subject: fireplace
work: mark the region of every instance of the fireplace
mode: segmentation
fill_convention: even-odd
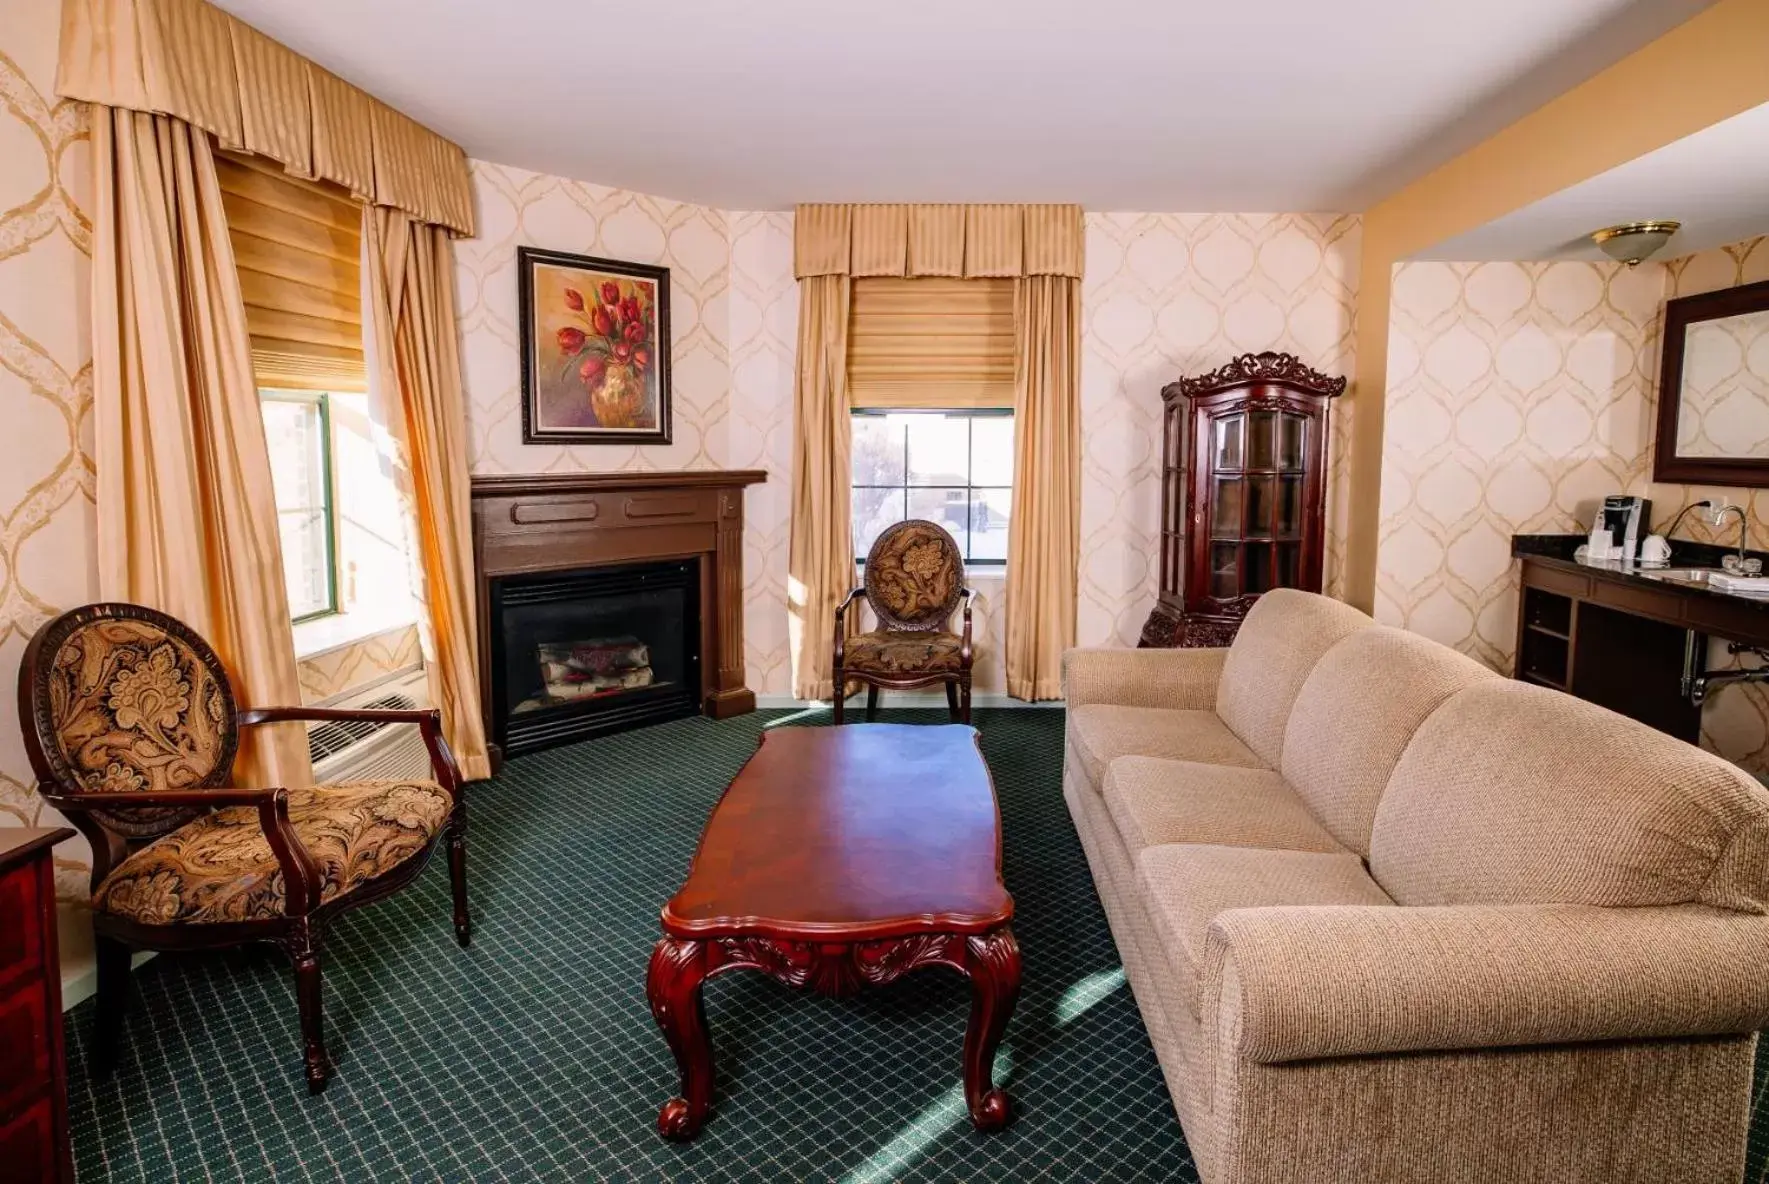
[[[742,564],[744,487],[766,479],[759,471],[694,471],[473,477],[471,486],[480,650],[481,709],[495,767],[508,756],[699,712],[722,718],[754,709],[755,696],[745,685]]]
[[[700,713],[699,561],[680,560],[493,579],[490,587],[492,740],[508,756],[626,728]]]

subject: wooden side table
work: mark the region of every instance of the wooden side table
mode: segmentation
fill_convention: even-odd
[[[7,1181],[72,1183],[53,873],[51,847],[76,833],[70,829],[0,828],[0,1173]]]

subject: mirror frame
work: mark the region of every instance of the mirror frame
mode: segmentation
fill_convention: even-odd
[[[1654,482],[1769,488],[1769,459],[1679,456],[1676,452],[1677,430],[1687,329],[1694,323],[1769,310],[1769,280],[1669,300],[1664,305],[1662,359],[1659,389],[1653,478]]]

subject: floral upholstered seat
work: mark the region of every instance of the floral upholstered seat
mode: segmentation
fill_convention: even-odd
[[[140,924],[210,923],[282,917],[286,909],[283,876],[253,807],[235,806],[205,814],[129,855],[103,881],[93,899],[94,908]],[[289,817],[304,847],[320,867],[322,904],[424,852],[448,818],[453,800],[439,785],[428,782],[371,781],[335,784],[289,791]]]
[[[847,642],[844,668],[851,672],[869,672],[892,675],[941,671],[958,671],[961,667],[961,638],[949,632],[917,632],[882,630],[856,636]]]
[[[931,521],[913,519],[894,524],[879,535],[867,556],[863,589],[855,589],[837,609],[834,661],[835,722],[843,723],[845,690],[850,679],[869,685],[868,714],[876,710],[879,687],[907,688],[944,683],[953,716],[968,722],[972,658],[970,593],[964,586],[964,557],[957,543],[945,529]],[[875,630],[848,636],[846,615],[850,605],[863,593],[879,624]],[[950,632],[951,617],[963,601],[963,634]]]

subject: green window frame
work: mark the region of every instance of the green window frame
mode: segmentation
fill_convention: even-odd
[[[319,503],[291,505],[285,502],[287,490],[277,490],[278,536],[281,543],[285,521],[293,517],[306,518],[319,515],[324,548],[325,597],[322,606],[292,616],[292,623],[297,624],[336,614],[339,610],[338,554],[330,397],[328,393],[264,388],[259,391],[261,404],[290,404],[311,406],[317,416],[318,457],[317,462]],[[284,563],[291,558],[284,547]],[[273,462],[273,482],[276,468]]]

